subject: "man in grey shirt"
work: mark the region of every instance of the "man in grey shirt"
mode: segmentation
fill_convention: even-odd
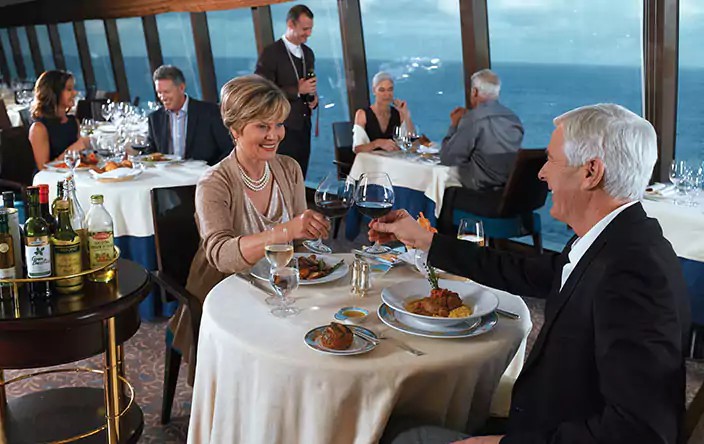
[[[441,164],[458,167],[459,180],[464,188],[479,191],[496,189],[505,186],[524,135],[522,123],[515,113],[498,102],[501,83],[499,77],[488,68],[472,74],[471,81],[470,109],[459,107],[450,113],[451,123],[447,135],[443,140],[440,154]]]

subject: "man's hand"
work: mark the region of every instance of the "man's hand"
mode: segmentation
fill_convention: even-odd
[[[305,94],[315,94],[317,89],[317,81],[315,77],[308,79],[299,79],[298,84],[298,92],[300,95]]]
[[[485,436],[475,437],[460,441],[457,441],[450,444],[499,444],[504,435],[497,436],[496,434],[492,436]]]
[[[395,210],[382,217],[371,221],[369,225],[370,229],[368,233],[369,239],[371,242],[378,241],[382,243],[398,240],[411,247],[427,251],[432,243],[433,233],[426,231],[406,210]]]
[[[467,111],[467,109],[463,107],[457,107],[450,113],[451,125],[455,127],[458,125],[460,120],[464,115]]]
[[[318,105],[318,97],[317,92],[314,96],[313,101],[309,102],[308,101],[308,106],[309,106],[311,110],[316,108],[315,107]]]

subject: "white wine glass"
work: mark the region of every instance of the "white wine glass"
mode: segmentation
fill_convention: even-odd
[[[343,174],[338,176],[338,172],[334,171],[327,174],[321,181],[316,189],[314,200],[317,210],[329,220],[343,217],[354,202],[355,185],[354,180]],[[323,243],[321,238],[314,240],[307,240],[302,244],[310,251],[317,254],[328,254],[332,253],[332,249]]]
[[[393,132],[393,140],[395,143],[401,150],[405,150],[405,141],[406,135],[402,129],[404,127],[400,126],[395,126]]]
[[[485,246],[486,242],[482,220],[471,218],[461,218],[457,234],[457,238],[461,240],[472,242],[481,247]]]
[[[266,232],[265,249],[265,256],[270,265],[270,269],[284,267],[292,260],[294,254],[294,249],[292,240],[290,239],[288,230],[284,227],[278,227],[270,230]],[[277,296],[270,296],[265,300],[268,305],[281,305],[281,298]]]
[[[81,161],[81,156],[79,151],[71,150],[67,150],[64,154],[64,162],[70,170],[70,176],[74,176],[76,168],[80,165]]]
[[[299,285],[300,278],[297,258],[293,257],[284,267],[272,267],[270,270],[269,280],[270,284],[274,290],[281,299],[281,304],[270,311],[274,316],[284,318],[299,314],[300,310],[294,306],[295,300],[290,294],[297,289]]]
[[[373,219],[377,219],[389,213],[393,207],[394,201],[394,192],[391,180],[386,173],[364,173],[361,177],[355,193],[355,205],[360,213]],[[390,248],[382,245],[377,241],[374,245],[365,249],[365,252],[372,254],[382,254],[390,251]]]

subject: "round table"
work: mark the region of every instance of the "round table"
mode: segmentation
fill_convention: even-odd
[[[502,308],[521,314],[520,320],[501,319],[491,332],[473,338],[445,340],[412,336],[387,328],[377,317],[375,312],[380,303],[380,289],[397,282],[422,276],[407,266],[401,266],[373,279],[373,290],[366,298],[357,298],[350,294],[349,276],[327,284],[300,287],[294,294],[302,314],[286,319],[275,318],[265,303],[266,293],[238,276],[230,276],[215,287],[205,299],[198,347],[197,364],[189,430],[189,443],[237,442],[242,443],[372,443],[378,441],[391,414],[410,415],[455,429],[470,430],[482,424],[488,416],[493,393],[510,363],[510,378],[515,378],[522,365],[525,348],[524,340],[531,327],[529,310],[519,297],[495,290]],[[349,304],[368,308],[371,313],[364,326],[389,338],[367,354],[345,357],[323,354],[306,347],[303,336],[312,328],[329,323],[338,309]],[[415,356],[398,347],[397,340],[426,353],[422,356]],[[350,264],[351,255],[340,255]]]
[[[128,401],[122,397],[124,372],[122,344],[136,333],[140,324],[138,305],[148,292],[151,284],[149,273],[142,267],[131,261],[119,259],[115,279],[108,283],[96,283],[85,280],[83,292],[73,295],[51,295],[47,297],[29,297],[27,284],[21,287],[19,297],[0,299],[0,442],[25,443],[59,441],[80,435],[106,424],[106,429],[79,442],[89,443],[131,443],[137,441],[143,429],[143,414],[135,402],[120,418],[110,418],[111,414],[125,408]],[[2,369],[26,369],[64,364],[105,353],[104,389],[80,387],[52,389],[7,400]]]

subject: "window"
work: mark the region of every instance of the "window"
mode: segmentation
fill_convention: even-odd
[[[360,0],[362,15],[370,90],[374,75],[380,71],[386,71],[395,78],[394,97],[407,101],[412,119],[418,130],[434,141],[440,141],[449,128],[449,112],[457,106],[464,106],[465,99],[463,77],[462,48],[458,1],[416,0],[403,0],[399,2],[388,2]],[[370,91],[371,103],[375,100]]]
[[[105,30],[104,24],[102,20],[87,20],[85,23],[86,32],[91,59],[95,76],[97,89],[103,91],[112,92],[116,91],[116,88]]]
[[[307,186],[315,188],[320,180],[329,172],[334,170],[334,146],[332,128],[332,122],[349,120],[346,86],[337,3],[327,0],[310,0],[305,3],[314,13],[314,27],[312,35],[307,44],[315,53],[315,70],[317,78],[317,85],[320,105],[312,117],[312,131],[311,154],[306,180]],[[276,39],[280,38],[286,31],[286,13],[296,2],[271,5],[272,16]],[[320,130],[316,137],[316,125]]]
[[[21,52],[25,67],[27,79],[31,80],[35,80],[37,76],[31,55],[29,43],[25,27],[19,27],[15,29],[19,39],[20,47]]]
[[[167,13],[157,15],[157,25],[159,33],[164,63],[173,65],[182,70],[186,79],[186,87],[187,94],[196,98],[202,98],[198,67],[195,52],[195,47],[189,13]]]
[[[251,9],[247,8],[230,10],[206,12],[215,67],[216,82],[219,90],[223,84],[232,78],[254,72],[257,59],[257,50]]]
[[[11,79],[7,79],[8,83],[13,79],[17,79],[18,75],[14,61],[13,54],[9,38],[9,34],[7,29],[0,29],[0,41],[2,45],[5,57],[8,67]]]
[[[37,35],[41,54],[45,70],[51,70],[55,69],[55,66],[52,49],[47,26],[43,25],[36,25],[35,28]]]
[[[72,23],[61,23],[57,25],[67,68],[74,75],[76,88],[85,90],[85,85],[82,68],[78,51],[73,25]]]
[[[129,90],[133,98],[139,97],[142,102],[154,100],[154,88],[152,84],[150,68],[142,22],[140,18],[126,18],[117,20],[117,26],[128,84]]]
[[[680,7],[679,76],[678,111],[676,157],[681,160],[692,160],[701,161],[704,157],[704,121],[701,110],[701,99],[704,94],[704,52],[701,46],[704,36],[704,7],[699,0],[681,0]]]

